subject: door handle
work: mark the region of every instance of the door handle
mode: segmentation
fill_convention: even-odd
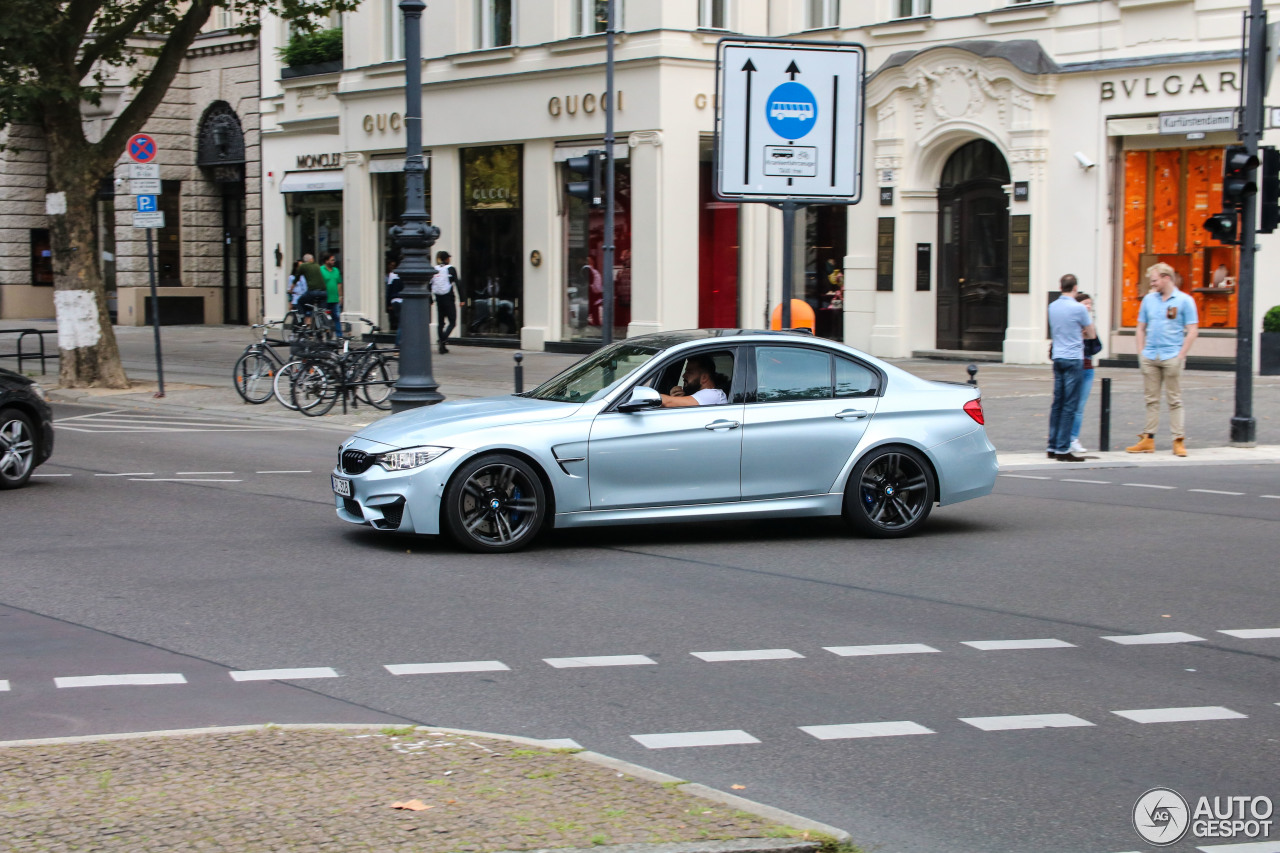
[[[705,425],[705,429],[710,430],[731,430],[739,428],[741,422],[735,421],[721,420],[717,420]]]
[[[865,410],[847,409],[835,414],[835,417],[842,420],[851,419],[859,419],[868,417],[869,413]]]

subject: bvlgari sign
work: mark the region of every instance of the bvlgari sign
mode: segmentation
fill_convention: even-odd
[[[1221,71],[1216,73],[1176,74],[1136,77],[1117,80],[1105,80],[1100,83],[1100,100],[1106,101],[1119,99],[1124,100],[1155,97],[1162,95],[1171,96],[1233,92],[1238,93],[1240,88],[1238,71]]]

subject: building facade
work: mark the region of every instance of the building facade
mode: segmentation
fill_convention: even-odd
[[[259,152],[257,136],[259,85],[258,39],[231,31],[236,20],[224,10],[215,10],[213,19],[193,43],[163,102],[142,129],[157,141],[162,191],[157,201],[167,224],[153,233],[161,321],[165,323],[249,323],[262,316]],[[45,210],[45,144],[38,127],[11,126],[3,133],[7,148],[0,155],[0,183],[5,195],[0,207],[0,319],[54,317],[52,264]],[[148,267],[145,230],[132,228],[134,204],[125,157],[110,175],[103,175],[96,203],[100,261],[111,308],[119,325],[139,325],[150,322]],[[108,87],[100,106],[84,105],[85,134],[93,141],[128,103],[129,92],[122,78]]]
[[[1241,88],[1239,41],[1244,0],[1086,0],[1035,3],[971,0],[618,0],[622,20],[616,49],[616,336],[699,326],[764,326],[779,302],[782,276],[781,217],[770,206],[722,202],[712,193],[716,42],[728,33],[863,43],[868,53],[862,202],[805,208],[793,247],[795,292],[814,308],[816,332],[891,358],[940,351],[1028,364],[1047,361],[1046,307],[1063,273],[1075,273],[1095,301],[1109,356],[1131,355],[1145,268],[1159,259],[1173,264],[1201,308],[1203,334],[1192,355],[1209,359],[1234,357],[1237,251],[1214,242],[1200,224],[1221,202],[1221,151],[1235,136],[1221,131],[1160,132],[1160,113],[1235,107]],[[603,214],[566,193],[567,160],[603,143],[605,94],[603,4],[594,0],[467,0],[428,6],[423,21],[424,144],[428,150],[428,207],[462,280],[461,337],[479,343],[572,350],[600,341]],[[346,51],[341,66],[287,77],[275,56],[288,31],[278,20],[262,30],[263,305],[268,317],[284,313],[290,264],[304,253],[337,254],[346,280],[345,314],[382,321],[390,227],[401,215],[405,134],[401,21],[394,0],[372,0],[343,18]],[[1257,313],[1280,301],[1280,285],[1262,274],[1257,283]]]

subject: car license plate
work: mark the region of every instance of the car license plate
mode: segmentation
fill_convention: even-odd
[[[352,497],[351,481],[331,474],[332,488],[337,495],[345,497]]]

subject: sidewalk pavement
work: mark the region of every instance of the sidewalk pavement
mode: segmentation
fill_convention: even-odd
[[[593,753],[554,747],[554,743],[429,727],[269,726],[0,742],[0,849],[51,851],[223,851],[227,853],[319,853],[323,851],[527,851],[560,848],[615,853],[855,853],[845,832],[746,799]]]
[[[309,418],[283,408],[273,400],[259,406],[245,404],[233,390],[230,370],[246,345],[258,337],[252,330],[241,326],[171,326],[162,328],[167,397],[154,400],[156,377],[152,333],[150,327],[115,327],[122,358],[129,375],[140,386],[126,393],[93,389],[56,391],[53,399],[114,407],[142,408],[177,413],[217,413],[225,416],[280,419],[348,431],[382,417],[385,413],[366,407],[342,415],[339,407],[322,418]],[[1051,367],[989,364],[979,364],[978,385],[982,393],[988,435],[1003,454],[1044,453],[1052,391]],[[434,375],[447,399],[458,399],[510,393],[513,389],[514,350],[453,345],[447,355],[432,354]],[[1227,446],[1234,407],[1234,373],[1196,370],[1184,373],[1183,386],[1190,458],[1194,459],[1206,448]],[[1111,450],[1121,450],[1134,441],[1145,420],[1141,376],[1135,368],[1098,368],[1080,439],[1091,450],[1098,448],[1102,378],[1112,379]],[[1259,445],[1280,445],[1280,377],[1254,377],[1253,407]],[[524,352],[524,388],[531,388],[580,359],[578,355]],[[964,363],[906,358],[892,363],[925,378],[964,382],[968,377]],[[54,328],[52,321],[4,321],[0,328]],[[1169,455],[1167,414],[1157,440],[1160,456]],[[53,366],[46,385],[57,382]],[[26,372],[36,369],[28,362]]]

